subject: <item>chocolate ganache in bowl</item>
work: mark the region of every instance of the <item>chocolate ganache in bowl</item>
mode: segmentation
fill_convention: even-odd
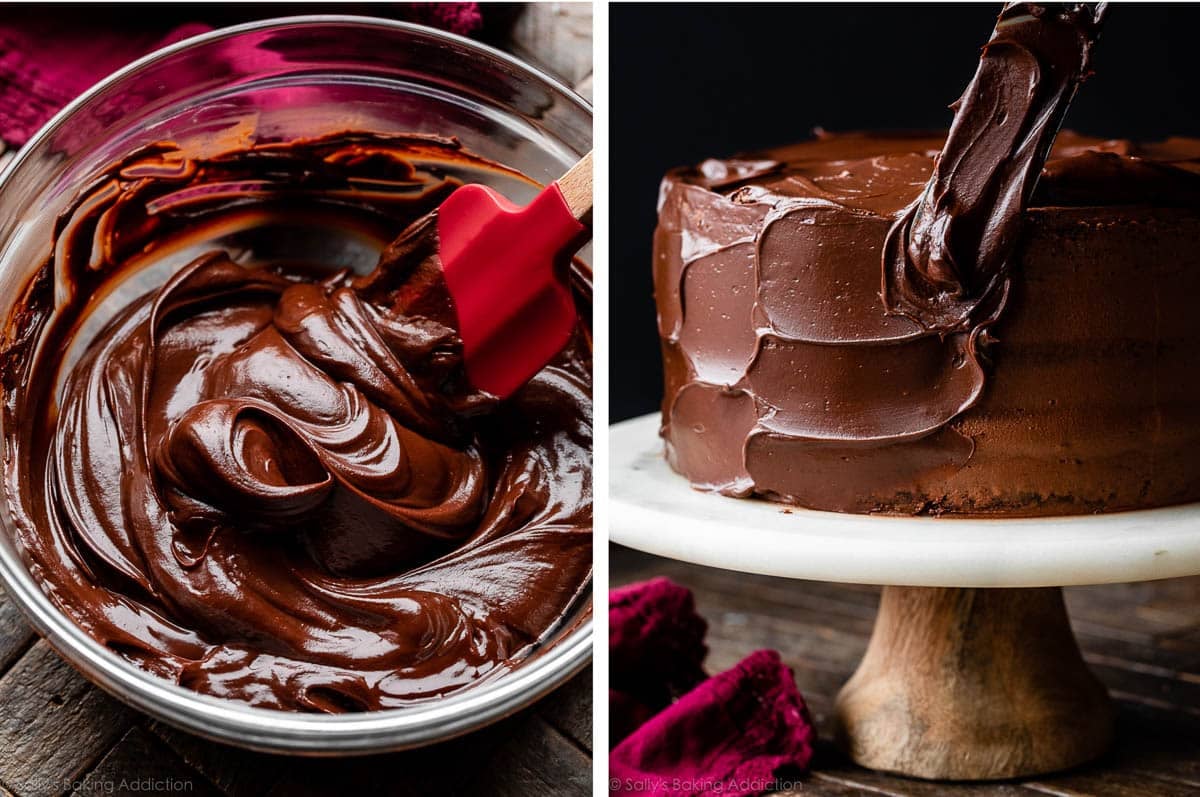
[[[3,262],[28,274],[8,310],[0,365],[3,387],[8,543],[49,603],[109,652],[166,681],[222,703],[310,713],[412,715],[536,670],[589,635],[591,556],[591,422],[590,273],[578,260],[571,268],[582,323],[564,351],[516,394],[503,402],[468,385],[449,299],[412,286],[437,260],[436,228],[428,215],[458,184],[485,181],[523,202],[571,155],[551,150],[536,178],[516,166],[539,146],[485,118],[464,130],[463,103],[371,120],[382,104],[375,74],[357,102],[345,85],[286,85],[224,98],[180,125],[176,107],[160,109],[162,122],[141,126],[101,159],[93,148],[59,176],[58,206],[38,263]],[[476,705],[474,718],[442,713],[441,729],[349,735],[332,750],[406,746],[458,733],[532,699],[579,666],[558,665],[505,697]],[[135,704],[196,731],[272,749],[324,749],[299,727],[282,737],[222,716],[228,727],[208,728],[94,671],[50,628],[49,639],[88,674]],[[211,45],[190,57],[229,60],[237,30]],[[276,47],[256,51],[286,51],[288,36],[274,29]],[[318,111],[298,124],[296,109],[307,102]],[[385,25],[367,34],[408,33]],[[332,21],[306,23],[325,32]]]

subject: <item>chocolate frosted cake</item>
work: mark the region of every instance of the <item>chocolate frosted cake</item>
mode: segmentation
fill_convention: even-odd
[[[1115,511],[1200,500],[1200,328],[1193,315],[1200,293],[1200,140],[1178,138],[1147,145],[1054,134],[1074,87],[1087,73],[1087,20],[1022,17],[1006,30],[1004,16],[947,135],[818,135],[814,140],[737,160],[712,160],[670,173],[663,182],[654,252],[655,284],[665,368],[662,432],[670,464],[697,488],[842,512],[1029,516]]]

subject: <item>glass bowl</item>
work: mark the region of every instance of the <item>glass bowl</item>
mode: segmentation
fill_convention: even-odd
[[[552,182],[592,146],[591,106],[557,81],[505,54],[449,33],[387,20],[344,16],[306,16],[262,21],[214,31],[162,49],[113,74],[59,113],[29,141],[0,175],[0,318],[8,322],[23,288],[47,257],[56,216],[104,165],[148,143],[165,140],[201,142],[233,136],[242,142],[313,137],[343,129],[455,135],[469,150],[517,170],[540,183]],[[444,740],[489,724],[537,700],[583,668],[591,657],[592,632],[590,590],[553,634],[519,666],[503,676],[410,708],[340,715],[315,715],[269,710],[202,695],[145,672],[122,659],[91,638],[53,605],[30,573],[16,543],[11,505],[9,481],[0,515],[0,583],[52,647],[90,679],[125,702],[165,722],[209,738],[259,750],[324,755],[362,753],[409,748]],[[499,187],[520,202],[536,190],[527,182],[510,180]],[[162,268],[148,278],[158,283],[169,276]]]

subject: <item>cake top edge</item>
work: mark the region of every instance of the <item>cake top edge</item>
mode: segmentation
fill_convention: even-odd
[[[819,198],[867,212],[892,215],[910,204],[925,186],[945,139],[945,131],[831,132],[819,130],[808,140],[723,159],[710,158],[695,166],[672,169],[666,176],[667,183],[686,183],[745,202],[770,202],[788,198]],[[1157,141],[1097,138],[1065,130],[1060,133],[1040,178],[1030,207],[1144,204],[1151,205],[1200,205],[1200,138],[1176,136]]]

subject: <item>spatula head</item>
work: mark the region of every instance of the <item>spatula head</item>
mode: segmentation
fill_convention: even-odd
[[[438,209],[439,252],[447,288],[455,304],[468,379],[477,387],[504,399],[525,383],[564,347],[577,323],[576,308],[567,277],[567,263],[583,240],[585,228],[572,215],[556,185],[546,188],[527,206],[521,208],[490,188],[474,184],[458,188]]]

